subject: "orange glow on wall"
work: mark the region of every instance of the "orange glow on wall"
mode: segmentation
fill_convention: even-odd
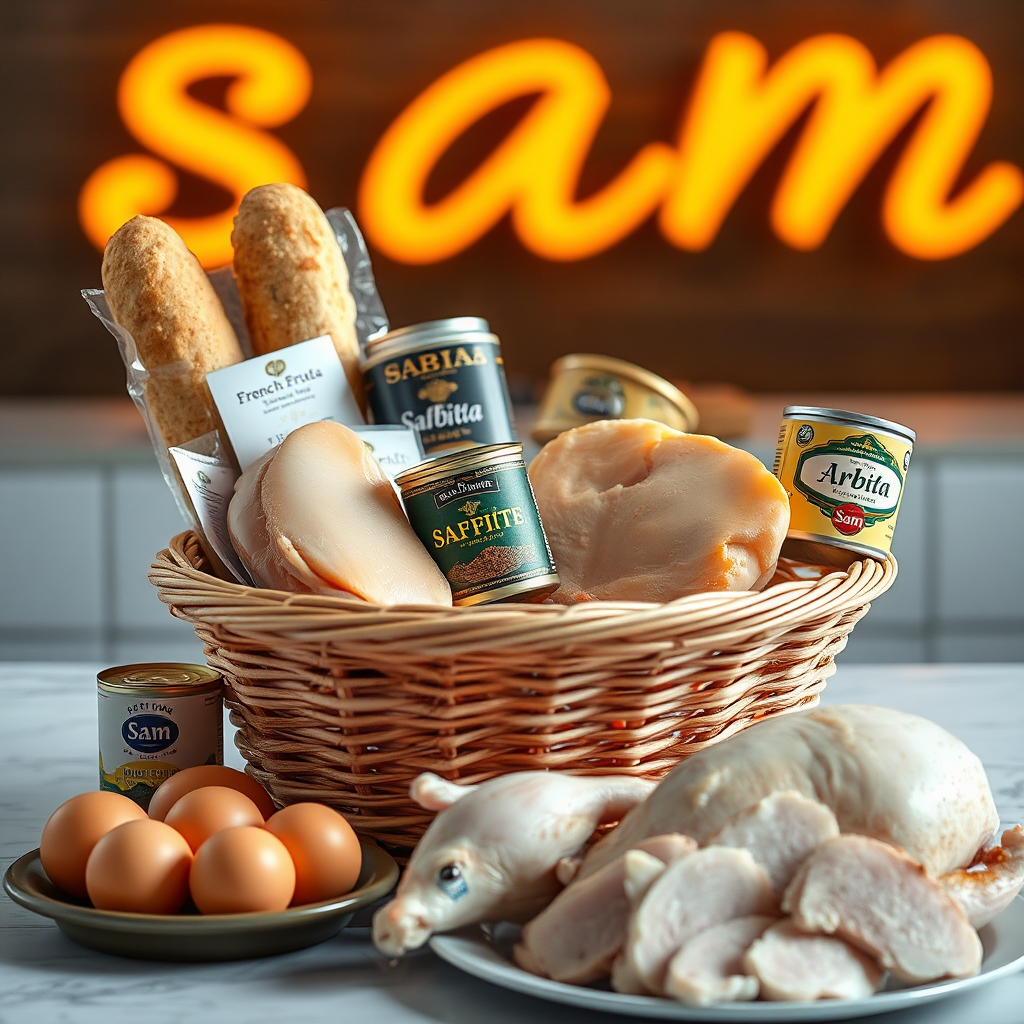
[[[416,264],[438,261],[466,249],[508,212],[525,247],[547,259],[576,260],[609,248],[661,206],[659,221],[664,237],[682,249],[700,250],[711,244],[730,208],[765,157],[811,103],[818,101],[775,195],[770,219],[777,236],[796,249],[814,249],[824,241],[841,209],[890,141],[930,101],[891,178],[883,204],[883,225],[895,247],[922,260],[948,258],[972,248],[1003,224],[1024,199],[1024,174],[1005,161],[991,164],[951,201],[949,194],[987,116],[992,90],[990,69],[979,49],[959,36],[934,36],[911,46],[879,73],[869,52],[856,39],[827,34],[802,41],[768,69],[765,47],[748,35],[729,31],[712,39],[680,131],[678,150],[657,143],[645,146],[612,184],[581,203],[574,199],[579,173],[609,103],[609,89],[600,68],[584,50],[556,40],[527,40],[487,51],[449,71],[412,102],[389,127],[367,162],[360,188],[359,209],[363,225],[375,245],[397,261]],[[513,98],[536,92],[542,97],[472,175],[437,204],[423,202],[425,181],[444,152],[475,120]]]
[[[796,121],[814,105],[772,201],[770,220],[777,237],[793,248],[812,251],[823,243],[845,204],[888,145],[924,109],[888,183],[880,212],[885,231],[896,248],[918,259],[943,259],[968,251],[996,231],[1024,201],[1024,173],[1003,160],[988,164],[951,199],[951,192],[988,115],[992,94],[991,70],[983,54],[968,40],[948,34],[926,38],[905,50],[879,71],[869,51],[852,37],[828,33],[800,42],[771,65],[761,42],[741,32],[725,32],[711,39],[674,145],[655,141],[643,147],[607,186],[583,200],[575,198],[580,174],[611,101],[610,88],[599,65],[584,49],[556,39],[528,39],[483,52],[442,75],[403,110],[376,144],[362,173],[357,204],[362,226],[375,246],[396,261],[420,265],[447,259],[474,244],[508,213],[525,248],[548,260],[580,260],[611,247],[656,213],[664,238],[682,250],[699,251],[711,245],[730,210],[762,162]],[[203,25],[171,33],[144,47],[130,62],[119,81],[118,104],[125,126],[148,152],[120,156],[102,165],[86,181],[79,198],[80,223],[100,249],[118,226],[138,212],[161,216],[176,199],[179,167],[221,185],[234,196],[230,208],[208,217],[167,218],[207,268],[231,261],[230,225],[241,196],[254,185],[279,180],[305,186],[304,170],[292,151],[265,130],[293,119],[310,98],[311,74],[306,60],[291,44],[271,33],[239,25]],[[512,130],[468,177],[437,203],[424,201],[427,180],[444,153],[477,120],[511,100],[536,93],[540,96]],[[224,113],[189,96],[189,85],[211,76],[231,76]]]
[[[982,52],[964,38],[946,35],[927,38],[906,49],[879,74],[872,56],[859,41],[843,35],[823,35],[801,42],[768,69],[767,51],[755,38],[733,32],[717,35],[710,44],[680,131],[678,174],[659,217],[664,236],[683,249],[700,250],[710,245],[733,203],[767,155],[814,100],[815,107],[787,165],[772,204],[771,223],[778,237],[796,249],[813,250],[822,244],[843,207],[879,156],[926,102],[932,101],[899,159],[883,200],[883,223],[890,240],[905,253],[923,259],[948,258],[974,247],[1003,223],[1024,199],[1024,177],[1016,166],[1001,162],[988,165],[951,202],[948,196],[989,112],[992,91],[991,72]]]
[[[645,146],[613,182],[581,203],[573,200],[579,174],[610,101],[610,90],[598,63],[582,49],[557,39],[533,39],[498,47],[469,60],[442,76],[409,105],[383,135],[366,165],[360,188],[359,209],[362,225],[377,246],[392,257],[406,263],[432,263],[466,249],[511,210],[516,232],[528,249],[551,260],[575,260],[600,252],[630,233],[658,207],[675,167],[675,151],[665,143]],[[540,92],[540,98],[495,151],[461,184],[440,202],[427,206],[422,199],[429,174],[446,149],[475,121],[513,98]]]
[[[231,262],[230,231],[239,200],[252,186],[282,180],[304,186],[306,176],[297,158],[283,143],[262,129],[278,126],[294,118],[309,100],[312,78],[308,62],[294,46],[270,32],[239,25],[204,25],[167,34],[146,46],[128,64],[119,82],[118,106],[125,125],[139,143],[156,156],[137,154],[120,156],[102,165],[86,180],[79,197],[79,219],[87,235],[100,249],[122,223],[139,213],[158,216],[171,206],[179,189],[174,167],[183,168],[230,190],[234,200],[228,209],[203,218],[166,218],[206,268]],[[227,113],[193,99],[186,91],[191,84],[217,75],[235,78],[226,93]]]

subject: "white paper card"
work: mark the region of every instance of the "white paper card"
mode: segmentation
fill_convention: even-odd
[[[240,582],[251,586],[252,582],[232,545],[227,526],[228,505],[234,493],[234,485],[239,475],[233,466],[217,458],[192,452],[180,447],[173,447],[168,450],[177,468],[206,540],[226,567]]]
[[[330,420],[351,426],[362,425],[364,421],[330,337],[322,336],[212,372],[206,378],[231,443],[243,471],[295,429],[308,423]]]
[[[353,431],[359,435],[377,460],[388,479],[394,482],[395,476],[407,469],[423,461],[425,457],[419,434],[415,429],[390,425],[354,426]]]

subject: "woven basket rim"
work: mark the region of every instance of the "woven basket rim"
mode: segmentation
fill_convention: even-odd
[[[451,643],[456,634],[470,649],[488,646],[516,634],[517,642],[543,646],[546,636],[554,646],[563,640],[568,629],[576,642],[591,636],[596,640],[642,635],[646,640],[668,630],[678,636],[681,629],[705,645],[720,637],[725,644],[738,630],[746,636],[764,629],[774,631],[811,618],[842,613],[864,605],[889,589],[899,569],[891,553],[884,562],[869,558],[855,561],[845,570],[824,568],[817,579],[792,578],[771,584],[761,592],[733,591],[688,595],[666,603],[592,601],[573,605],[500,603],[461,607],[409,605],[382,606],[343,596],[299,594],[252,587],[217,577],[199,567],[206,564],[197,536],[191,530],[176,535],[151,565],[149,580],[158,588],[161,600],[189,619],[228,624],[234,632],[264,635],[269,631],[301,643],[323,638],[332,627],[343,628],[346,641],[385,639],[394,630],[407,639],[418,634],[427,647],[432,635],[445,634],[447,653],[458,653]]]

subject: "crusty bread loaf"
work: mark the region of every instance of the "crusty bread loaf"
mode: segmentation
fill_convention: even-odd
[[[235,272],[253,352],[260,355],[323,335],[329,334],[360,406],[364,406],[359,347],[355,328],[356,306],[349,288],[348,271],[332,227],[317,203],[303,190],[289,183],[261,185],[248,192],[242,199],[232,234]]]
[[[106,298],[115,321],[134,337],[140,359],[150,375],[146,387],[146,403],[167,447],[183,444],[219,426],[215,408],[204,374],[241,361],[243,357],[236,335],[201,265],[176,232],[161,220],[139,215],[128,221],[109,239],[104,252],[102,277]]]

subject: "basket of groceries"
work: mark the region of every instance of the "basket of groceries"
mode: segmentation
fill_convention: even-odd
[[[294,185],[266,185],[246,194],[234,223],[234,266],[206,274],[170,226],[137,216],[111,237],[104,256],[102,289],[84,295],[118,341],[132,393],[148,424],[161,467],[190,527],[158,554],[149,576],[173,614],[193,624],[211,667],[221,673],[248,768],[280,805],[317,800],[339,809],[359,833],[396,847],[413,848],[439,808],[410,796],[410,782],[424,772],[469,784],[528,769],[658,779],[689,755],[764,718],[814,705],[853,627],[897,575],[889,547],[914,437],[902,426],[836,409],[786,408],[774,474],[749,453],[699,432],[698,415],[685,393],[646,370],[603,355],[560,359],[534,431],[543,447],[528,466],[515,432],[498,338],[483,319],[465,316],[390,330],[358,227],[345,209],[326,213]]]

